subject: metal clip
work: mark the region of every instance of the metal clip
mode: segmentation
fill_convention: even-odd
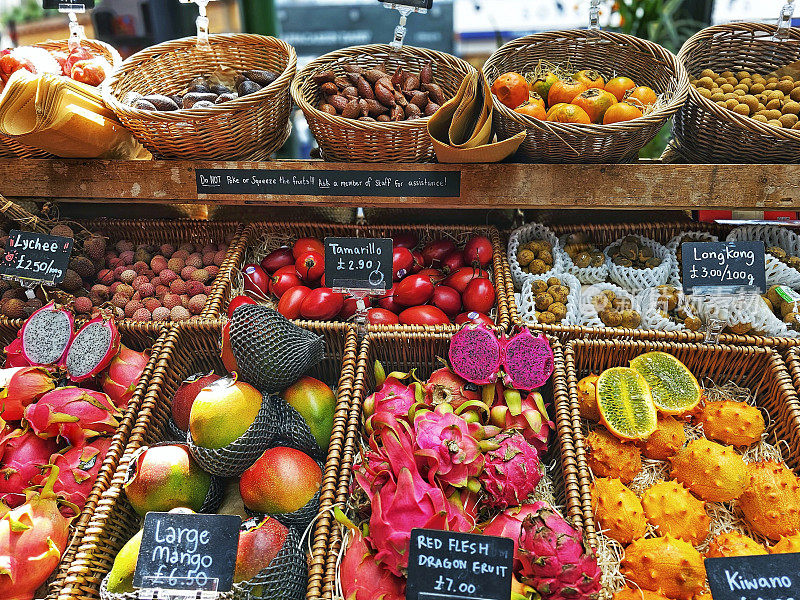
[[[196,46],[199,50],[210,51],[211,47],[209,40],[209,20],[207,16],[207,5],[212,0],[180,0],[181,3],[186,3],[193,2],[197,4],[199,9],[199,15],[196,20],[197,34],[197,41]]]
[[[591,0],[590,5],[589,16],[590,20],[589,29],[592,30],[600,30],[599,21],[599,10],[600,0]]]
[[[389,44],[394,52],[401,52],[407,32],[406,23],[407,25],[407,18],[411,13],[416,12],[424,14],[427,13],[427,9],[406,6],[388,2],[381,0],[386,8],[397,10],[401,16],[399,25],[394,29],[394,38]]]
[[[710,344],[718,344],[720,335],[726,326],[726,322],[720,319],[710,318],[707,323],[705,339],[704,342]]]
[[[773,41],[782,41],[787,39],[789,34],[789,30],[791,26],[791,19],[794,11],[793,4],[794,0],[788,0],[786,4],[781,9],[778,19],[777,28],[773,37]]]

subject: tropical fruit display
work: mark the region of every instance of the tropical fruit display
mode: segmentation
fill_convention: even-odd
[[[701,388],[696,376],[673,354],[653,350],[633,357],[627,366],[615,366],[581,378],[574,389],[583,421],[587,464],[594,480],[589,488],[597,535],[597,549],[603,572],[604,594],[615,599],[634,597],[688,600],[708,594],[704,558],[791,552],[800,531],[800,478],[783,463],[780,446],[766,437],[767,422],[750,389],[725,382],[721,387],[712,382]]]
[[[205,244],[143,244],[124,239],[113,240],[101,232],[88,230],[79,224],[62,222],[53,226],[49,234],[73,238],[75,242],[64,280],[56,288],[73,297],[72,307],[76,315],[95,318],[103,306],[113,305],[114,315],[119,321],[124,318],[142,322],[186,321],[199,316],[205,307],[234,233],[217,242]],[[0,280],[0,314],[10,318],[25,318],[46,303],[54,288],[38,287],[34,298],[29,299],[24,288],[16,281]],[[8,232],[0,231],[0,243],[5,247]]]
[[[561,278],[553,276],[547,279],[537,279],[531,280],[531,291],[534,296],[535,315],[537,322],[545,324],[560,324],[566,317],[570,291],[569,287],[565,285]]]
[[[14,557],[0,573],[0,597],[31,599],[36,589],[45,582],[58,565],[71,536],[70,523],[81,514],[94,487],[118,426],[150,360],[149,351],[139,352],[125,346],[112,316],[108,315],[91,320],[76,331],[73,314],[67,308],[50,303],[33,313],[23,324],[13,342],[5,347],[5,366],[0,371],[0,514],[0,557]]]
[[[32,46],[22,46],[14,48],[0,50],[0,92],[12,74],[19,70],[25,70],[35,74],[50,74],[63,76],[88,85],[99,86],[112,71],[112,65],[102,56],[96,54],[86,46],[78,45],[67,52],[51,50]]]
[[[569,256],[574,266],[579,269],[584,269],[590,267],[600,268],[605,264],[605,257],[601,248],[592,243],[588,235],[582,232],[577,232],[566,236],[563,244],[565,253]]]
[[[493,271],[494,247],[488,236],[476,234],[457,239],[452,237],[422,241],[416,233],[410,231],[394,235],[392,260],[393,282],[386,282],[387,291],[365,298],[365,320],[372,325],[448,325],[478,320],[494,325],[497,280]],[[260,246],[250,248],[241,271],[239,297],[234,297],[229,304],[229,312],[241,303],[252,301],[274,306],[286,318],[322,321],[351,320],[358,310],[358,300],[326,286],[324,244],[321,238],[301,237],[277,248],[278,234],[268,234]]]
[[[775,316],[783,321],[789,329],[796,331],[800,331],[800,294],[788,286],[772,285],[762,297],[767,307],[772,311]]]
[[[497,100],[515,112],[535,119],[565,123],[600,124],[607,125],[639,118],[652,111],[659,101],[658,95],[649,87],[638,85],[628,77],[618,76],[605,77],[597,71],[583,69],[577,72],[541,61],[531,73],[508,72],[499,76],[492,85],[492,92]]]
[[[237,367],[233,374],[220,369],[192,374],[174,389],[170,405],[170,423],[163,441],[135,449],[120,491],[131,508],[143,518],[150,511],[181,511],[239,515],[242,519],[234,578],[236,593],[255,599],[279,598],[299,599],[304,597],[307,573],[307,558],[299,540],[317,514],[325,460],[334,424],[337,396],[331,385],[313,376],[323,355],[323,339],[295,325],[268,306],[244,305],[235,310],[222,351],[230,353]],[[132,593],[132,579],[142,535],[131,528],[130,537],[115,558],[110,572],[105,575],[101,590],[110,594]],[[202,364],[218,364],[218,358],[209,354]],[[272,370],[263,368],[264,361],[274,366]]]
[[[554,264],[553,247],[547,240],[533,240],[520,244],[517,253],[517,260],[522,271],[527,274],[536,275],[541,275],[551,270]]]

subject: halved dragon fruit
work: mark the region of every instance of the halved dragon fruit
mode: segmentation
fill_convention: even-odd
[[[108,367],[120,350],[121,338],[115,322],[112,317],[99,316],[85,324],[76,334],[66,356],[65,362],[68,375],[71,380],[77,383],[95,376]]]
[[[534,337],[527,328],[523,328],[519,333],[507,340],[503,340],[503,357],[505,376],[505,384],[519,390],[529,391],[541,387],[548,381],[554,370],[554,355],[549,343],[544,336]]]
[[[464,379],[470,382],[483,385],[491,383],[496,380],[501,362],[501,344],[494,332],[490,330],[482,323],[467,323],[452,337],[449,348],[449,358],[453,371]]]
[[[74,336],[74,319],[72,313],[62,307],[50,302],[32,314],[24,323],[19,333],[22,357],[32,365],[38,366],[47,365],[62,365]]]

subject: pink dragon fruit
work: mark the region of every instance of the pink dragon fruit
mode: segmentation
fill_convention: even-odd
[[[442,484],[460,488],[470,486],[477,488],[477,477],[482,470],[484,461],[479,442],[473,435],[480,426],[473,424],[472,429],[469,424],[454,413],[452,405],[440,404],[432,411],[428,410],[417,412],[414,421],[414,427],[416,435],[416,449],[415,454],[420,472],[427,475],[429,483],[434,484],[437,480]]]
[[[482,323],[467,323],[456,333],[451,338],[449,349],[449,360],[454,372],[466,380],[473,383],[483,385],[494,382],[497,378],[502,360],[501,344],[494,332],[490,330]]]
[[[50,462],[50,457],[56,450],[55,439],[42,439],[27,429],[17,429],[6,435],[0,442],[4,450],[2,468],[0,472],[0,501],[13,508],[21,505],[25,500],[25,490],[39,482],[42,471]]]
[[[490,424],[503,430],[516,430],[521,431],[526,440],[535,447],[540,454],[546,452],[549,434],[554,425],[548,418],[546,408],[541,394],[534,392],[529,393],[523,398],[519,391],[512,389],[506,389],[498,382],[495,390],[489,390],[489,394],[494,398],[490,413]]]
[[[579,598],[594,600],[598,599],[601,586],[601,573],[593,550],[586,545],[581,532],[573,527],[550,506],[543,502],[537,502],[535,512],[524,519],[519,539],[519,557],[521,565],[520,574],[523,582],[533,587],[541,596],[543,600],[572,600]]]
[[[456,410],[466,403],[480,401],[480,395],[479,390],[476,385],[468,382],[448,368],[444,367],[433,372],[425,385],[425,398],[428,405],[435,406],[442,403],[451,404]]]
[[[64,498],[82,510],[93,488],[106,455],[112,443],[112,439],[108,437],[101,437],[83,446],[72,446],[62,453],[58,453],[51,456],[51,463],[59,468],[59,474],[53,488],[57,495]],[[61,509],[64,516],[73,516],[77,514],[72,507],[65,505]]]
[[[37,589],[43,584],[58,565],[69,541],[69,526],[70,520],[63,517],[58,510],[59,500],[53,490],[53,486],[58,474],[58,467],[53,467],[45,484],[39,492],[28,492],[25,504],[6,513],[0,520],[0,598],[7,600],[32,600]]]
[[[65,359],[74,335],[74,319],[72,313],[54,303],[50,302],[32,314],[23,324],[18,336],[21,341],[21,356],[32,365],[62,365]],[[16,352],[17,348],[12,348],[12,352]]]
[[[537,504],[527,504],[525,505],[512,507],[505,510],[493,518],[488,524],[483,527],[483,534],[494,536],[512,538],[514,545],[514,571],[519,572],[521,565],[519,558],[519,539],[523,521],[526,517],[535,513],[537,509]]]
[[[373,430],[373,416],[378,413],[386,412],[398,418],[406,418],[413,406],[423,400],[422,387],[417,381],[407,385],[402,381],[409,378],[414,374],[394,372],[387,377],[383,375],[383,366],[376,360],[375,367],[375,372],[377,387],[375,392],[365,399],[363,407],[363,413],[365,420],[365,429],[369,435]]]
[[[120,335],[112,316],[99,316],[85,324],[76,334],[69,349],[65,359],[66,370],[71,381],[78,383],[97,375],[110,365],[120,348]]]
[[[504,381],[507,386],[526,391],[537,389],[545,384],[554,371],[554,355],[549,343],[544,336],[534,337],[527,328],[523,328],[520,332],[511,338],[502,340],[502,362],[504,370]]]
[[[444,490],[448,501],[453,508],[450,512],[451,517],[450,530],[465,533],[473,533],[477,530],[478,516],[479,498],[478,494],[466,488],[455,488],[445,487]]]
[[[132,397],[150,358],[150,351],[136,352],[121,344],[119,352],[113,359],[107,370],[103,374],[101,378],[101,388],[111,399],[117,407],[124,409]]]
[[[117,418],[121,414],[105,393],[70,386],[56,389],[46,394],[37,402],[27,407],[25,411],[25,418],[38,436],[45,438],[64,438],[73,446],[83,444],[85,439],[89,439],[100,435],[113,433],[119,425]]]
[[[30,361],[24,356],[21,336],[17,337],[4,349],[6,355],[5,368],[22,367],[32,366]]]
[[[26,407],[54,388],[55,384],[50,374],[46,369],[39,367],[18,367],[12,368],[0,369],[0,413],[5,421],[18,421],[22,418]]]
[[[543,475],[538,452],[519,432],[512,431],[503,433],[485,442],[492,445],[492,449],[485,453],[485,465],[479,479],[486,492],[486,502],[490,507],[503,509],[524,504],[535,489]]]
[[[350,537],[339,568],[339,578],[343,594],[344,600],[405,600],[405,579],[398,577],[387,570],[377,562],[374,554],[368,545],[361,531],[354,525],[345,519],[345,523],[350,531]],[[343,515],[339,512],[336,519],[342,519]]]

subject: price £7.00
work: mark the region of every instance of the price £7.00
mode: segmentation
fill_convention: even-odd
[[[691,277],[695,278],[699,277],[704,278],[715,278],[722,282],[729,282],[741,284],[752,285],[755,283],[754,275],[746,271],[740,271],[730,270],[729,264],[719,269],[710,269],[705,266],[700,266],[692,265],[690,272]]]
[[[434,590],[444,592],[456,592],[462,594],[474,594],[477,590],[476,585],[469,582],[455,582],[452,578],[441,576],[439,576],[435,583]]]

